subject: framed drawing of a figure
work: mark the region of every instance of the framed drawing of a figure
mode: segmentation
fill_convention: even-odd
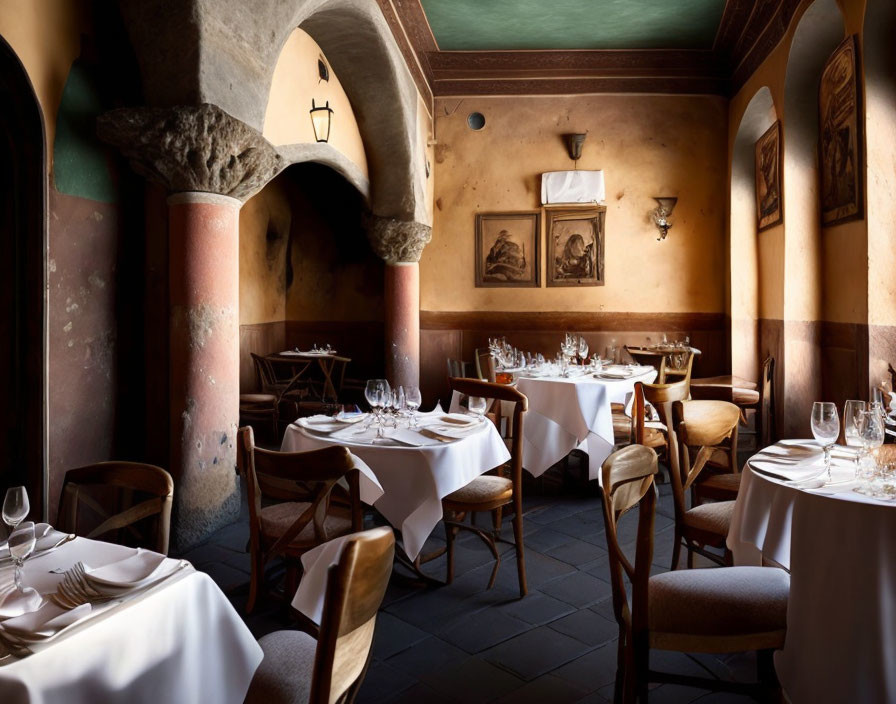
[[[604,227],[606,207],[599,206],[576,209],[546,209],[547,227],[547,263],[548,271],[547,286],[595,286],[604,284]]]
[[[858,82],[858,54],[855,36],[850,36],[840,44],[828,60],[822,72],[819,88],[819,156],[821,217],[823,225],[830,225],[863,217],[863,146],[861,126],[860,93]]]
[[[761,231],[778,224],[782,221],[781,166],[780,153],[780,141],[781,137],[780,122],[776,121],[757,141],[755,147],[755,167],[757,218],[757,230]]]
[[[475,287],[538,287],[540,283],[539,269],[540,265],[540,211],[524,211],[526,212],[482,213],[476,215],[475,232]]]

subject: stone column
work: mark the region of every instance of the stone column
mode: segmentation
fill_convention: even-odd
[[[386,375],[392,385],[419,386],[420,374],[420,331],[419,260],[424,247],[431,240],[431,227],[417,222],[373,217],[370,221],[368,235],[375,252],[386,261],[384,293]]]
[[[170,108],[129,108],[110,112],[98,118],[98,135],[121,150],[137,172],[168,187],[169,203],[169,344],[170,470],[175,480],[173,548],[182,551],[238,517],[240,499],[235,467],[235,439],[239,413],[239,212],[242,202],[268,182],[284,165],[274,149],[259,133],[211,104]]]

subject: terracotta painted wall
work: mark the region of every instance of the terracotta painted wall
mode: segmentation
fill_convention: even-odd
[[[430,311],[506,310],[513,311],[722,312],[725,306],[723,290],[725,213],[726,105],[723,98],[703,97],[606,95],[569,98],[503,98],[436,101],[435,208],[433,239],[421,259],[421,309]],[[604,169],[607,191],[605,266],[607,284],[601,287],[518,289],[474,288],[474,219],[477,212],[532,210],[540,206],[540,173],[574,168],[561,137],[563,133],[589,132],[578,169]],[[670,237],[661,243],[647,213],[656,206],[653,196],[678,196]],[[467,127],[467,115],[476,109],[486,117],[486,127],[477,133]]]
[[[49,172],[47,277],[48,283],[48,417],[49,517],[55,518],[58,493],[65,469],[114,457],[139,460],[144,458],[142,317],[143,245],[143,192],[130,171],[95,138],[94,117],[115,104],[139,104],[139,82],[133,57],[117,37],[124,36],[116,14],[85,0],[0,1],[0,33],[22,60],[43,111]]]

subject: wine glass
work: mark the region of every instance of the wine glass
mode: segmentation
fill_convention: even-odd
[[[811,426],[814,438],[824,449],[825,468],[828,482],[831,482],[831,453],[840,431],[840,424],[836,404],[828,402],[815,402],[812,409]]]
[[[861,400],[847,400],[844,405],[843,420],[843,427],[845,444],[849,447],[862,448],[863,444],[862,435],[864,420],[863,414],[866,410],[866,403]],[[854,462],[857,476],[861,451],[856,449]]]
[[[585,361],[588,357],[589,347],[587,340],[581,335],[578,340],[578,355],[581,359],[581,363],[584,367]]]
[[[24,486],[9,488],[6,493],[2,509],[2,518],[4,523],[10,527],[10,534],[14,531],[17,526],[26,518],[30,508],[27,492]]]
[[[419,388],[415,386],[410,386],[405,391],[405,400],[407,407],[410,411],[412,427],[418,427],[416,412],[419,408],[422,402],[421,392]]]
[[[10,534],[8,544],[10,553],[15,565],[15,569],[14,580],[16,589],[21,592],[24,591],[22,583],[22,568],[25,560],[33,552],[36,542],[34,522],[26,521],[19,524],[17,528]]]
[[[487,402],[485,398],[476,396],[470,396],[468,399],[468,410],[474,414],[480,422],[482,421],[487,407]]]

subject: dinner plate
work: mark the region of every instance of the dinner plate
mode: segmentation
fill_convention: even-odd
[[[85,576],[88,580],[100,585],[119,587],[136,588],[153,580],[177,568],[178,562],[172,560],[170,565],[164,565],[168,558],[158,553],[138,548],[136,554],[124,559],[94,568],[84,563]]]

